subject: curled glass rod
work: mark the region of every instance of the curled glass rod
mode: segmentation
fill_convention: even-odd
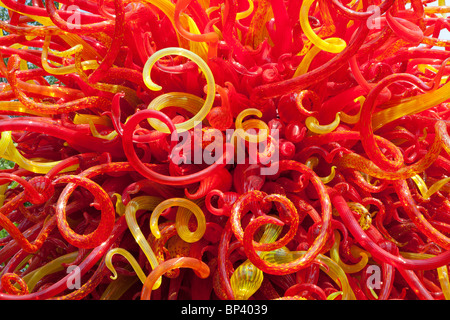
[[[144,77],[144,81],[148,88],[157,92],[163,88],[153,82],[150,75],[153,65],[161,58],[170,55],[179,55],[190,59],[196,63],[204,74],[206,78],[207,88],[207,93],[205,101],[202,108],[190,119],[182,123],[174,125],[180,132],[191,129],[198,123],[199,123],[205,119],[213,104],[215,96],[215,84],[214,77],[207,63],[198,55],[186,49],[173,47],[169,47],[158,51],[151,55],[144,67],[143,73]],[[170,132],[167,127],[160,122],[152,119],[148,121],[153,127],[159,131],[167,133]],[[149,109],[160,111],[164,105],[155,105],[150,102]]]
[[[143,283],[144,283],[146,278],[145,274],[137,261],[130,252],[122,248],[115,248],[108,251],[105,257],[105,263],[107,267],[113,274],[113,275],[109,277],[114,280],[117,279],[117,272],[112,264],[112,259],[113,255],[118,254],[122,255],[128,261],[129,261],[134,270],[141,281]],[[157,289],[158,285],[156,280],[153,289]]]
[[[188,211],[178,211],[176,221],[175,221],[178,234],[185,242],[192,243],[197,241],[202,238],[206,230],[206,221],[204,213],[198,205],[192,201],[184,198],[171,198],[162,202],[154,209],[150,219],[150,228],[152,233],[156,238],[160,238],[161,236],[158,225],[158,219],[162,212],[170,207],[177,206],[188,209]],[[188,224],[192,213],[194,214],[197,220],[197,229],[193,232],[190,231]]]
[[[157,206],[162,200],[162,198],[155,197],[149,196],[142,196],[134,198],[128,202],[125,208],[125,216],[127,224],[129,229],[139,246],[142,250],[147,258],[153,270],[158,265],[158,261],[153,251],[141,230],[136,220],[136,212],[139,210],[143,210],[150,211],[154,210]],[[155,284],[155,289],[159,287],[161,283],[161,278]]]
[[[300,11],[300,15],[299,19],[303,31],[307,37],[314,45],[323,50],[329,52],[334,53],[338,53],[346,48],[346,44],[344,40],[340,39],[337,41],[326,41],[317,36],[314,32],[309,22],[309,11],[311,7],[315,0],[305,0],[302,4]]]

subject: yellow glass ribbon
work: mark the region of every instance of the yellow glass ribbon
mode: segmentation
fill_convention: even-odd
[[[335,38],[335,40],[329,41],[325,41],[315,34],[309,22],[309,11],[311,7],[315,0],[304,0],[301,7],[300,12],[299,20],[303,31],[306,37],[317,47],[324,51],[334,53],[338,53],[345,49],[346,45],[345,41],[339,38]],[[337,42],[336,39],[340,39]]]
[[[204,120],[211,109],[214,102],[215,96],[215,82],[214,77],[208,65],[200,56],[186,49],[173,47],[162,49],[154,53],[147,61],[144,67],[143,76],[144,81],[148,88],[155,91],[159,91],[163,88],[153,82],[150,76],[151,70],[154,64],[160,59],[166,56],[173,55],[177,55],[185,57],[195,62],[206,77],[207,89],[207,94],[203,105],[199,111],[190,119],[182,123],[176,124],[175,126],[179,132],[190,130],[198,123]],[[150,119],[149,122],[156,130],[167,133],[170,133],[169,128],[158,120]],[[171,104],[162,104],[161,101],[155,102],[152,101],[147,108],[160,111]],[[192,96],[185,95],[192,98]],[[171,101],[170,99],[166,101]]]

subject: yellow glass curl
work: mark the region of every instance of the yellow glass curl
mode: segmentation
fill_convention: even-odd
[[[320,125],[318,119],[312,116],[308,117],[305,121],[305,126],[312,132],[318,134],[323,134],[328,133],[333,131],[337,128],[340,123],[340,112],[336,112],[335,120],[331,123],[327,125]]]
[[[345,40],[338,38],[333,39],[339,39],[337,42],[336,40],[330,41],[326,41],[317,36],[314,32],[309,22],[309,11],[311,6],[315,0],[305,0],[302,4],[300,11],[300,17],[299,15],[300,24],[304,33],[309,40],[317,47],[324,51],[334,53],[338,53],[345,49],[346,45]]]
[[[110,134],[103,135],[99,133],[95,126],[95,125],[92,120],[89,120],[89,125],[91,132],[92,136],[102,139],[110,141],[117,137],[118,135],[117,131],[114,130],[109,133]]]
[[[151,196],[141,196],[134,198],[128,202],[125,208],[125,216],[127,224],[129,229],[139,246],[142,250],[147,258],[153,270],[158,264],[159,264],[157,258],[146,239],[141,230],[136,220],[136,212],[139,210],[145,210],[150,211],[155,209],[162,200],[162,198],[155,197]],[[155,284],[155,286],[159,287],[161,283],[161,278]]]
[[[244,11],[242,12],[238,12],[236,15],[236,20],[239,20],[244,19],[251,15],[254,10],[254,4],[252,0],[248,0],[249,7]]]
[[[307,73],[312,61],[318,53],[320,53],[323,49],[317,46],[313,46],[305,55],[296,70],[293,76],[293,78],[294,78]],[[344,46],[345,48],[346,44],[345,41],[340,38],[333,37],[322,40],[326,43],[331,46]],[[301,53],[300,51],[299,56]]]
[[[424,199],[429,199],[433,194],[437,192],[445,185],[449,182],[450,182],[450,177],[445,178],[441,179],[436,182],[432,184],[432,186],[428,188],[424,180],[417,174],[411,177],[411,178],[416,184],[421,194]]]
[[[355,115],[349,115],[342,111],[340,113],[341,122],[343,122],[349,124],[355,124],[359,122],[361,113],[362,105],[363,105],[365,101],[365,97],[364,96],[360,96],[353,100],[356,102],[358,102],[360,103],[360,107],[358,113]]]
[[[332,248],[330,250],[330,255],[331,259],[337,263],[344,271],[344,272],[348,274],[351,273],[356,273],[360,271],[367,265],[369,258],[369,254],[362,250],[359,253],[361,260],[357,263],[353,265],[349,265],[344,263],[340,258],[339,254],[340,234],[338,231],[334,231],[334,235],[335,241],[333,244]]]
[[[1,132],[0,145],[0,157],[14,162],[22,168],[35,173],[44,174],[48,173],[53,167],[57,165],[61,161],[49,161],[47,162],[43,161],[31,160],[26,158],[19,153],[15,146],[11,135],[11,131],[5,131]],[[78,168],[78,164],[64,169],[62,172],[67,172],[72,171]]]
[[[332,166],[331,168],[331,172],[328,176],[324,177],[319,177],[324,184],[326,184],[330,182],[334,179],[336,172],[336,166]],[[317,157],[311,157],[309,158],[308,158],[305,164],[307,166],[312,169],[314,169],[319,163],[319,161]]]
[[[207,8],[206,7],[205,11],[208,16],[209,17],[211,13],[215,12],[216,11],[221,9],[221,7],[219,6],[212,6]]]
[[[109,277],[114,280],[117,279],[117,272],[114,267],[112,263],[112,258],[115,254],[119,254],[123,256],[130,264],[133,268],[142,283],[144,283],[146,278],[146,276],[136,259],[135,259],[131,253],[126,250],[122,248],[116,248],[109,250],[105,257],[105,263],[107,267],[111,272],[113,275]],[[157,289],[156,284],[157,286],[156,282],[155,285],[153,289]]]
[[[83,50],[83,46],[80,44],[78,44],[68,50],[61,52],[56,51],[52,50],[49,50],[50,41],[52,36],[46,36],[44,41],[43,48],[41,56],[41,63],[44,70],[51,74],[57,75],[61,75],[73,73],[76,73],[76,69],[75,65],[63,66],[55,68],[50,66],[48,63],[48,52],[51,51],[51,53],[57,56],[63,57],[67,57],[71,55],[79,54]],[[93,60],[88,61],[82,61],[81,64],[83,70],[96,69],[98,65],[97,61]]]
[[[153,109],[157,108],[161,110],[167,107],[174,106],[180,107],[189,112],[193,114],[197,114],[201,110],[205,103],[205,100],[195,95],[187,93],[177,92],[171,92],[159,96],[152,100],[148,107],[149,109]],[[160,123],[162,127],[167,128],[162,122],[158,122],[158,120],[149,120],[149,123]],[[179,130],[180,133],[184,130]]]
[[[185,57],[195,62],[206,77],[207,89],[207,93],[206,98],[202,107],[192,118],[182,123],[174,125],[179,132],[181,132],[192,129],[197,124],[205,119],[213,104],[215,97],[215,82],[214,77],[209,67],[201,57],[190,51],[182,48],[171,47],[160,50],[154,53],[147,61],[144,67],[143,74],[144,81],[148,88],[155,91],[160,91],[162,87],[154,83],[151,78],[150,75],[153,65],[161,58],[170,55],[177,55]],[[156,130],[167,133],[171,133],[170,132],[166,125],[163,124],[158,120],[153,119],[148,121]],[[162,104],[158,105],[152,102],[147,108],[159,111],[168,105]]]
[[[240,136],[241,138],[253,143],[258,143],[267,140],[268,136],[269,128],[267,124],[263,121],[256,119],[250,119],[246,121],[243,121],[245,117],[254,115],[261,118],[263,114],[259,109],[253,108],[249,108],[240,112],[236,118],[235,123],[235,134]],[[257,129],[259,130],[258,134],[250,134],[246,131],[254,129],[253,130]]]
[[[119,193],[114,193],[111,198],[116,197],[115,209],[117,214],[120,216],[122,216],[125,212],[125,207],[122,200],[122,195],[118,194]]]
[[[297,68],[293,76],[293,78],[294,78],[307,73],[311,63],[314,58],[318,53],[322,51],[319,47],[313,46],[312,48],[308,50],[308,51]]]
[[[185,208],[189,210],[179,210],[177,213],[175,224],[177,232],[181,239],[189,243],[196,242],[202,238],[206,230],[206,220],[203,212],[199,206],[193,201],[183,198],[171,198],[162,202],[154,209],[150,218],[150,229],[153,234],[158,240],[161,236],[158,225],[158,220],[163,211],[171,207],[177,206]],[[190,231],[188,223],[193,212],[197,220],[197,229],[193,232]]]

